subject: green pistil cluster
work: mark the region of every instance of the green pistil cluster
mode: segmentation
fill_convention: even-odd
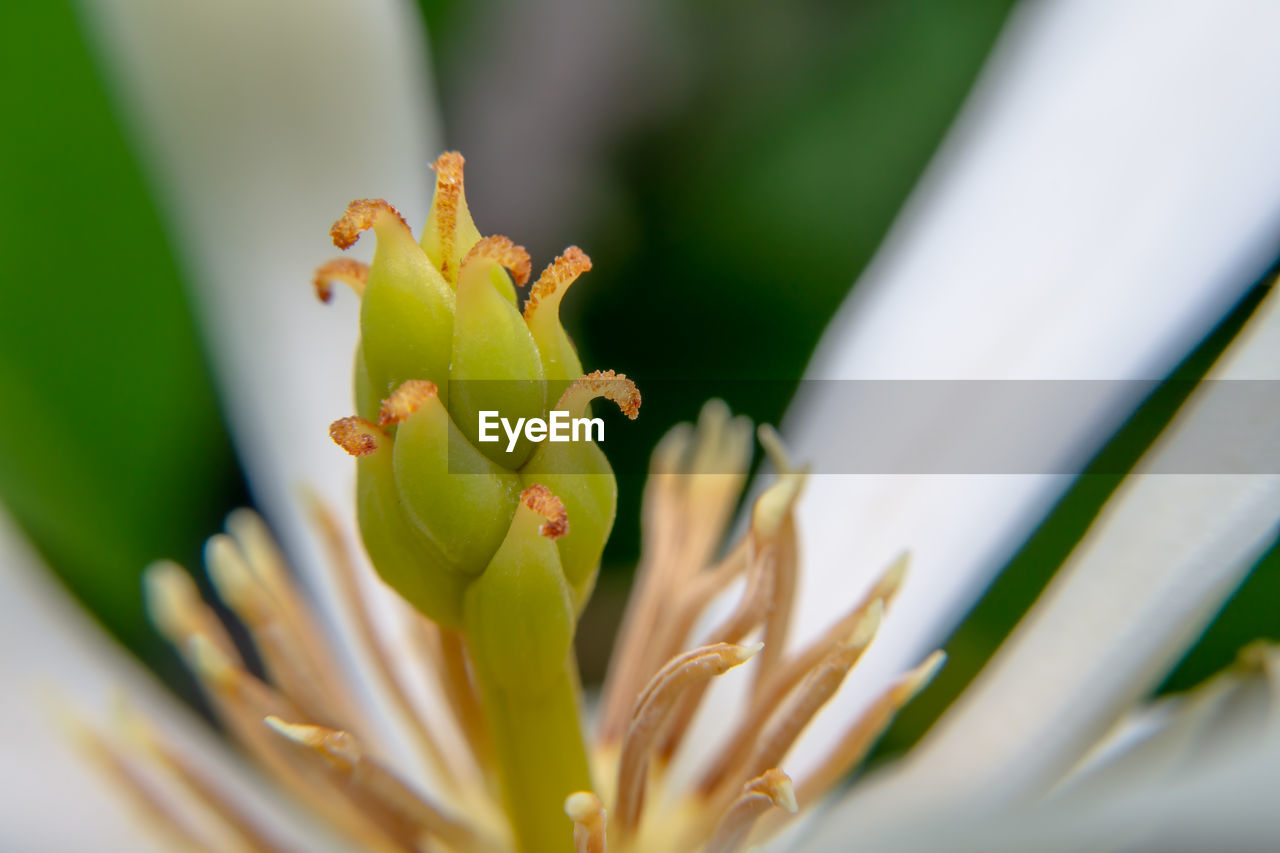
[[[391,205],[379,200],[354,201],[331,231],[336,246],[347,249],[365,229],[374,229],[378,245],[368,268],[345,259],[323,266],[317,274],[317,291],[326,299],[330,280],[348,282],[361,296],[361,339],[354,363],[357,416],[334,422],[330,435],[358,460],[358,519],[372,564],[387,583],[442,628],[462,632],[476,671],[512,830],[522,850],[564,847],[563,801],[571,791],[591,788],[578,720],[576,676],[570,651],[577,618],[590,593],[616,508],[616,480],[603,451],[590,439],[567,442],[480,442],[479,413],[493,410],[506,419],[547,418],[553,408],[581,418],[594,397],[610,398],[634,419],[640,396],[627,378],[604,372],[583,376],[579,358],[558,317],[562,294],[591,261],[574,246],[553,262],[534,284],[521,310],[516,291],[529,280],[530,262],[524,250],[503,236],[482,237],[471,218],[463,191],[461,156],[450,152],[436,161],[437,189],[420,243]]]

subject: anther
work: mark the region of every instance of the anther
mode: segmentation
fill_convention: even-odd
[[[798,813],[798,807],[791,779],[779,769],[774,768],[747,783],[739,797],[728,810],[704,849],[704,853],[732,853],[741,849],[746,842],[757,819],[772,807],[780,808],[790,814]]]
[[[222,690],[233,689],[238,679],[238,672],[234,661],[203,634],[194,634],[186,642],[186,649],[192,668],[205,682]]]
[[[233,539],[224,533],[210,537],[205,547],[205,559],[210,578],[219,596],[251,629],[261,624],[271,617],[273,609],[266,590],[254,576]]]
[[[263,722],[280,736],[316,753],[333,769],[348,779],[349,789],[356,804],[367,804],[376,810],[370,817],[377,818],[383,815],[440,838],[449,849],[470,850],[480,848],[479,840],[472,830],[419,795],[378,761],[365,755],[355,737],[348,732],[313,725],[290,723],[275,715],[266,715]],[[419,835],[418,830],[405,835]]]
[[[759,652],[763,644],[747,646],[721,643],[693,650],[675,658],[662,667],[637,698],[623,746],[618,770],[616,818],[623,831],[632,831],[638,824],[642,805],[647,773],[649,749],[678,699],[689,689],[745,662]]]
[[[580,791],[569,795],[565,802],[565,812],[574,825],[573,834],[575,853],[606,853],[606,813],[599,799],[593,792]]]
[[[881,734],[886,730],[897,712],[917,695],[931,681],[945,661],[946,654],[936,650],[920,665],[903,675],[880,695],[871,705],[835,742],[826,752],[823,761],[800,784],[801,800],[807,802],[820,796],[848,774],[865,757]]]
[[[151,620],[165,638],[177,646],[184,646],[192,636],[201,635],[216,646],[221,653],[234,659],[237,654],[233,644],[215,613],[204,603],[194,582],[184,569],[172,562],[162,561],[149,566],[144,575],[144,592],[147,609]]]
[[[815,641],[788,659],[768,678],[762,683],[760,691],[752,699],[750,715],[765,715],[771,713],[793,689],[798,684],[839,644],[846,641],[851,645],[868,645],[874,637],[883,617],[884,608],[883,599],[875,599],[859,606],[849,615],[839,621]]]
[[[900,708],[908,702],[932,681],[945,662],[947,657],[946,653],[941,650],[935,650],[925,661],[902,677],[893,687],[890,692],[891,701],[896,707]]]
[[[293,742],[311,749],[324,758],[334,768],[345,773],[350,772],[361,759],[362,753],[354,737],[347,732],[313,725],[289,723],[274,715],[267,715],[263,721],[276,733]]]
[[[753,703],[747,716],[740,722],[735,735],[729,739],[729,746],[706,772],[699,789],[707,795],[724,790],[724,786],[737,779],[751,776],[779,763],[807,725],[838,689],[848,672],[859,659],[874,636],[881,614],[880,606],[874,603],[852,633],[828,651],[791,695],[788,702],[780,711],[776,704]]]
[[[779,475],[798,473],[799,469],[792,463],[790,456],[780,435],[774,427],[768,424],[760,424],[757,430],[757,437],[767,456]]]

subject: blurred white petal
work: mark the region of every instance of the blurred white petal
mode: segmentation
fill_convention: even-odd
[[[1232,667],[1185,693],[1166,697],[1122,719],[1059,787],[1059,791],[1073,792],[1086,788],[1093,795],[1104,789],[1118,793],[1132,786],[1161,780],[1176,774],[1189,772],[1206,762],[1252,753],[1265,744],[1280,745],[1280,648],[1256,643]]]
[[[4,734],[4,753],[0,765],[0,850],[158,851],[164,849],[156,835],[135,816],[126,797],[93,768],[76,746],[61,713],[82,714],[110,727],[110,707],[123,698],[133,710],[142,710],[191,755],[215,771],[242,802],[255,804],[255,814],[278,833],[305,831],[306,824],[291,817],[293,810],[251,772],[231,758],[218,739],[91,620],[56,583],[7,516],[0,512],[0,645],[0,682],[5,685],[4,701],[0,703],[0,729]],[[308,832],[308,849],[324,849],[319,838]]]
[[[1107,2],[1088,0],[1024,5],[1014,15],[961,118],[866,275],[827,332],[808,378],[871,379],[1155,379],[1162,376],[1204,335],[1276,256],[1280,222],[1280,112],[1264,108],[1280,83],[1280,57],[1269,34],[1280,25],[1280,7],[1267,3]],[[813,752],[870,694],[937,645],[1071,481],[1066,475],[1019,476],[816,476],[799,510],[808,575],[799,595],[801,637],[825,624],[903,548],[914,552],[912,573],[875,646],[832,708],[807,734],[801,749]],[[1086,406],[1053,416],[1065,458],[1087,458],[1135,406],[1141,386],[1117,383]],[[816,382],[792,409],[785,431],[798,459],[812,459],[821,474],[825,452],[850,440],[838,397]],[[894,424],[904,459],[917,459],[979,436],[991,412],[967,398],[913,423]]]
[[[903,761],[861,790],[822,831],[833,833],[871,812],[884,816],[922,809],[946,800],[990,807],[1045,793],[1074,766],[1123,714],[1146,695],[1205,627],[1280,530],[1280,474],[1160,474],[1165,463],[1183,453],[1207,423],[1216,428],[1224,418],[1239,419],[1259,441],[1273,443],[1279,415],[1272,395],[1259,395],[1253,408],[1225,408],[1220,396],[1234,390],[1225,382],[1204,384],[1189,399],[1164,434],[1117,491],[1083,541],[972,686]],[[1214,380],[1280,380],[1280,291],[1274,291],[1208,375]],[[1224,459],[1238,452],[1242,444],[1233,441],[1218,448]]]
[[[1179,775],[1156,784],[1133,786],[1119,793],[1108,789],[1102,797],[1087,791],[1000,816],[919,811],[910,823],[859,828],[842,836],[829,835],[804,847],[808,853],[833,853],[850,850],[850,838],[856,838],[860,853],[934,853],[940,849],[955,853],[1076,853],[1083,850],[1093,853],[1165,853],[1169,851],[1218,851],[1222,853],[1251,853],[1273,849],[1280,834],[1280,811],[1275,808],[1275,792],[1280,785],[1280,749],[1274,743],[1230,760],[1208,762],[1195,773]]]
[[[336,593],[316,570],[327,560],[307,518],[303,490],[312,490],[334,506],[354,543],[354,465],[328,438],[327,424],[352,412],[351,363],[358,329],[356,300],[342,288],[329,306],[318,302],[310,288],[314,268],[336,254],[327,230],[356,197],[386,197],[413,223],[424,222],[435,178],[428,167],[440,147],[422,22],[412,4],[387,0],[287,0],[280,2],[169,3],[164,0],[85,0],[94,35],[119,91],[149,176],[171,226],[237,448],[256,500],[314,592],[334,614]],[[352,254],[369,259],[373,241],[368,238]]]
[[[327,229],[353,198],[385,196],[412,222],[424,222],[434,178],[428,167],[439,145],[421,22],[410,4],[386,0],[293,0],[265,4],[243,0],[208,4],[137,0],[87,0],[86,5],[108,68],[113,73],[154,187],[171,224],[237,445],[256,498],[301,564],[317,564],[304,525],[299,487],[313,487],[345,510],[351,504],[353,465],[327,438],[328,423],[351,412],[351,362],[357,330],[355,299],[340,291],[332,305],[321,305],[311,293],[311,275],[317,264],[337,254]],[[360,246],[367,260],[372,246]]]

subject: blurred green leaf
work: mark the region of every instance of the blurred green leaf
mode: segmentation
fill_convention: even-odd
[[[8,262],[0,322],[0,397],[9,440],[0,458],[0,496],[63,580],[117,636],[138,651],[153,643],[143,615],[138,576],[147,562],[163,556],[195,561],[202,538],[214,530],[227,506],[239,496],[239,478],[168,245],[134,159],[122,135],[69,3],[10,4],[4,15],[0,107],[11,120],[0,142],[0,249]]]

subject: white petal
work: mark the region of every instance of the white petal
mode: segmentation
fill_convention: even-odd
[[[241,804],[267,805],[257,815],[281,839],[301,826],[254,775],[219,751],[211,731],[199,722],[94,624],[54,581],[5,514],[0,513],[0,657],[0,681],[4,686],[4,700],[0,704],[0,846],[7,850],[72,850],[139,851],[164,849],[153,827],[134,816],[129,798],[110,784],[73,745],[73,738],[59,716],[68,712],[102,720],[105,711],[120,698],[155,721],[168,736],[179,739],[186,753],[229,782],[227,792],[247,797]],[[307,849],[323,849],[320,839],[310,838]]]
[[[1103,513],[1015,631],[971,687],[899,766],[861,792],[842,812],[838,822],[856,821],[859,813],[925,808],[945,797],[985,805],[1044,793],[1078,762],[1123,713],[1151,690],[1208,622],[1280,531],[1280,474],[1170,474],[1192,445],[1203,447],[1202,430],[1220,428],[1224,422],[1246,426],[1259,447],[1274,446],[1280,406],[1272,393],[1223,401],[1239,387],[1228,381],[1204,384],[1191,397],[1162,436],[1104,508]],[[1274,290],[1209,375],[1220,380],[1280,380],[1280,292]],[[1228,461],[1248,441],[1218,446],[1219,457]]]
[[[356,197],[385,197],[413,223],[424,222],[434,181],[429,165],[439,151],[422,22],[411,4],[386,0],[229,0],[213,3],[172,3],[165,0],[89,0],[87,6],[102,51],[121,91],[149,172],[175,236],[236,444],[256,499],[312,587],[332,606],[336,592],[313,571],[325,562],[301,500],[303,488],[313,490],[339,510],[353,538],[354,464],[326,435],[329,423],[353,412],[351,383],[358,305],[342,287],[330,306],[319,303],[311,290],[312,272],[320,263],[339,254],[328,238],[328,227]],[[369,258],[373,240],[368,236],[353,254]]]
[[[1255,647],[1248,650],[1248,660],[1239,662],[1186,693],[1163,698],[1123,718],[1083,759],[1053,794],[1078,791],[1086,787],[1092,796],[1104,789],[1118,794],[1135,785],[1153,782],[1190,769],[1198,763],[1251,752],[1268,742],[1280,745],[1280,647]]]
[[[177,240],[238,447],[257,498],[297,550],[302,544],[298,488],[304,484],[347,506],[354,466],[327,438],[328,423],[352,411],[350,380],[358,308],[348,292],[339,292],[332,305],[319,304],[309,287],[314,267],[337,254],[327,231],[353,198],[383,196],[414,222],[424,221],[434,180],[428,167],[436,152],[433,109],[419,20],[406,4],[384,0],[290,0],[265,4],[249,1],[174,4],[160,0],[91,0],[88,6],[110,69],[114,72],[153,181]]]
[[[1280,6],[1265,3],[1111,2],[1075,1],[1024,5],[1015,14],[965,111],[877,257],[826,335],[808,375],[816,379],[1153,379],[1164,375],[1264,270],[1274,256],[1280,220],[1280,112],[1263,108],[1280,84],[1280,57],[1270,36],[1280,24]],[[822,476],[825,454],[851,440],[839,393],[814,382],[793,408],[785,429],[798,459],[813,459],[817,473],[800,508],[807,578],[799,597],[802,630],[817,631],[903,548],[913,551],[913,571],[874,648],[834,705],[805,738],[801,750],[816,750],[886,680],[916,662],[945,635],[1070,482],[1068,476]],[[926,460],[983,434],[991,413],[968,398],[961,407],[939,404],[914,423],[895,423],[898,460]],[[1136,404],[1142,386],[1118,383],[1078,408],[1055,414],[1050,423],[1066,459],[1088,458]]]
[[[1105,796],[1080,795],[992,816],[988,814],[934,813],[922,809],[908,825],[847,830],[846,835],[826,834],[803,845],[805,853],[836,853],[850,849],[850,838],[856,838],[861,853],[932,853],[941,849],[954,853],[1074,853],[1080,851],[1143,853],[1214,850],[1224,853],[1249,853],[1273,849],[1280,834],[1280,810],[1275,809],[1275,792],[1280,786],[1280,751],[1274,745],[1228,761],[1213,762],[1159,784],[1134,787],[1120,793],[1110,792]]]

